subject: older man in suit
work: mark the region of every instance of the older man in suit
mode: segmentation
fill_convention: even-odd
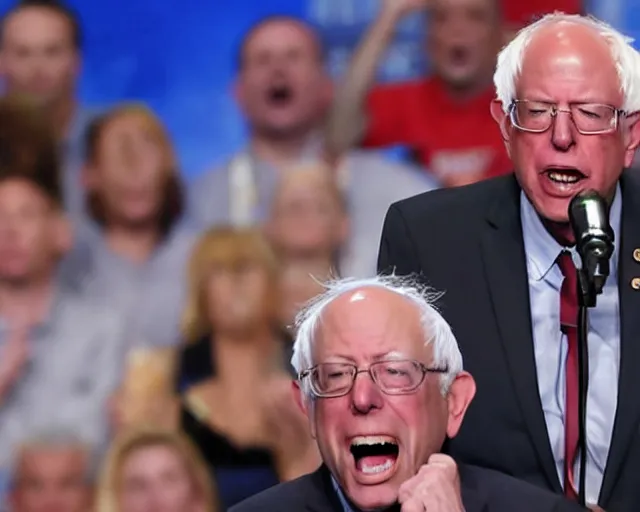
[[[590,383],[587,402],[586,501],[612,512],[636,512],[640,507],[636,476],[640,470],[640,402],[635,395],[640,385],[638,333],[640,329],[640,173],[622,170],[630,165],[640,140],[640,56],[622,35],[606,25],[589,18],[554,13],[527,27],[501,52],[495,76],[498,97],[491,106],[515,168],[515,175],[456,189],[418,196],[392,206],[387,214],[379,256],[379,270],[423,274],[432,285],[446,291],[443,314],[452,325],[468,367],[478,383],[478,393],[459,436],[450,443],[450,453],[464,461],[500,470],[554,491],[576,497],[580,461],[577,437],[576,321],[577,287],[572,281],[580,264],[567,210],[574,195],[593,188],[607,200],[615,244],[610,275],[590,315],[589,338]]]
[[[432,305],[425,290],[409,280],[395,277],[380,277],[361,280],[346,280],[333,283],[298,316],[298,330],[292,362],[299,374],[294,390],[301,406],[309,418],[311,431],[317,442],[324,464],[314,473],[270,489],[233,508],[234,512],[283,512],[308,510],[318,512],[350,512],[370,510],[400,510],[404,512],[568,512],[582,510],[576,504],[550,492],[491,470],[457,465],[451,457],[439,453],[445,439],[456,435],[475,392],[475,384],[471,375],[463,370],[461,355],[450,327]]]

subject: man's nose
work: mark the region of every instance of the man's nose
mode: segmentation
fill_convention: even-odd
[[[372,409],[381,409],[383,399],[381,391],[372,379],[368,372],[361,372],[356,375],[352,390],[351,389],[352,405],[353,411],[358,414],[368,414]]]
[[[567,151],[575,142],[575,127],[570,113],[565,111],[558,111],[552,121],[552,142],[555,148],[561,151]]]

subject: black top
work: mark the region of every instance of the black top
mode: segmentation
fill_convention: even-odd
[[[211,344],[211,336],[205,336],[193,344],[185,345],[180,354],[176,385],[179,393],[191,386],[214,376],[216,373],[214,366],[214,357]],[[289,334],[284,330],[277,333],[284,344],[283,362],[284,366],[291,375],[295,378],[295,372],[290,363],[293,350],[293,343]]]
[[[235,447],[225,436],[213,430],[196,416],[187,406],[183,405],[181,412],[181,426],[183,430],[200,451],[211,472],[223,510],[251,496],[279,483],[272,455],[267,449],[259,446],[244,448]]]

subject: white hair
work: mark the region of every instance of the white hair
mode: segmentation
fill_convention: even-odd
[[[68,449],[81,451],[86,455],[87,461],[85,478],[88,484],[93,483],[99,463],[98,455],[93,445],[77,432],[75,430],[62,427],[48,427],[43,429],[35,430],[18,443],[13,452],[13,468],[11,482],[11,486],[15,487],[18,484],[19,476],[16,472],[17,466],[23,453],[28,451]]]
[[[521,30],[516,36],[499,54],[494,79],[497,96],[506,112],[511,104],[516,98],[516,82],[520,75],[526,49],[538,30],[547,26],[564,22],[584,26],[592,29],[609,44],[611,55],[616,67],[624,100],[621,109],[630,113],[640,111],[640,54],[631,45],[634,39],[626,36],[616,30],[608,24],[591,16],[570,15],[559,12],[547,15]]]
[[[438,367],[446,368],[447,372],[440,375],[440,385],[442,393],[446,395],[453,380],[463,369],[463,360],[455,337],[450,326],[436,309],[435,304],[441,295],[412,277],[403,277],[390,275],[363,279],[348,278],[330,281],[324,284],[326,290],[306,304],[296,316],[295,324],[297,333],[294,344],[291,363],[298,374],[314,365],[313,356],[313,346],[318,327],[322,319],[322,315],[327,306],[344,294],[366,288],[381,288],[404,297],[414,304],[419,310],[423,329],[425,346],[433,345],[433,364]],[[312,396],[311,389],[307,382],[301,382],[303,390],[308,397]]]

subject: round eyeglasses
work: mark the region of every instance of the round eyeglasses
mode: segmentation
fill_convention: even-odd
[[[509,114],[511,122],[515,127],[523,131],[534,133],[542,133],[549,129],[552,125],[555,117],[561,112],[569,114],[578,132],[584,135],[590,135],[610,133],[617,129],[620,116],[627,116],[626,112],[610,105],[594,103],[571,103],[568,109],[561,109],[554,103],[526,100],[514,100],[509,107]]]
[[[309,379],[311,390],[315,396],[322,398],[330,398],[343,396],[349,393],[353,387],[356,378],[359,373],[368,373],[373,381],[383,393],[390,395],[410,394],[420,386],[428,373],[436,373],[443,374],[448,372],[448,368],[429,367],[417,361],[409,360],[395,360],[393,361],[376,361],[364,369],[359,369],[356,365],[348,363],[322,363],[301,372],[298,377],[301,382],[305,377]]]

